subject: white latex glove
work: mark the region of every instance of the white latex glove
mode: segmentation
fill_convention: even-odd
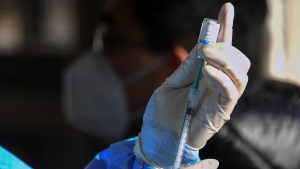
[[[199,62],[196,58],[197,52],[205,61],[203,72],[199,86],[199,97],[195,104],[194,110],[183,158],[182,163],[188,165],[197,158],[199,149],[203,147],[207,141],[221,128],[226,121],[230,119],[230,115],[237,101],[245,89],[248,79],[247,73],[250,66],[250,62],[244,54],[231,45],[232,39],[232,29],[234,14],[234,7],[228,2],[221,8],[218,19],[221,24],[221,28],[219,34],[218,39],[216,44],[204,45],[200,48],[195,47],[179,67],[153,94],[148,104],[144,117],[144,121],[141,134],[139,136],[138,142],[135,148],[135,154],[140,158],[152,166],[166,168],[172,166],[176,153],[188,101],[187,98],[188,92],[195,78]]]

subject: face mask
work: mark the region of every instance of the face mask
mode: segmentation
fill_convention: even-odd
[[[128,110],[128,106],[124,89],[124,86],[132,83],[138,80],[142,77],[151,72],[166,61],[166,57],[159,56],[151,63],[122,79],[119,78],[109,62],[105,57],[95,53],[96,52],[89,52],[68,68],[66,70],[63,75],[63,88],[64,112],[67,119],[71,124],[83,131],[99,138],[104,138],[109,141],[117,141],[123,139],[127,136],[128,126],[131,120],[138,117],[132,117]],[[142,113],[136,114],[133,113],[134,116],[142,117]]]

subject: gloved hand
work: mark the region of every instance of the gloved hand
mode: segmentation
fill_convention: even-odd
[[[230,115],[237,101],[245,89],[248,79],[247,73],[250,66],[250,62],[244,54],[231,45],[232,37],[232,29],[234,14],[234,8],[229,2],[221,8],[218,19],[221,24],[221,28],[219,34],[218,39],[216,44],[203,45],[199,48],[195,47],[179,67],[153,94],[149,102],[144,116],[142,130],[134,150],[137,157],[143,160],[147,163],[155,167],[160,167],[167,168],[172,166],[176,153],[186,109],[188,92],[195,78],[199,62],[196,58],[197,53],[206,61],[203,68],[203,75],[200,80],[199,89],[199,98],[196,100],[187,140],[187,144],[185,148],[182,164],[189,165],[198,157],[198,152],[205,144],[222,126],[226,121],[230,119]]]
[[[187,167],[181,168],[184,169],[217,169],[219,165],[219,162],[217,160],[213,159],[207,159],[203,160],[199,162],[194,164]]]

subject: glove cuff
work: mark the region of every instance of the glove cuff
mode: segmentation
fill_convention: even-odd
[[[141,139],[141,135],[139,132],[138,139],[137,138],[136,143],[134,149],[134,153],[136,157],[143,161],[147,164],[155,168],[156,169],[163,169],[161,168],[157,165],[147,156],[142,147]]]
[[[203,144],[204,145],[199,148],[197,148],[190,146],[187,144],[185,146],[194,151],[198,151],[203,148],[206,144],[206,142]]]

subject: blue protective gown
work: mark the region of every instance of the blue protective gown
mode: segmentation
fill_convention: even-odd
[[[124,141],[113,144],[107,149],[103,151],[96,155],[94,159],[87,165],[85,169],[152,169],[154,168],[150,166],[145,163],[141,160],[137,158],[133,152],[134,147],[136,141],[138,137],[133,137],[135,138],[128,139]],[[190,164],[192,164],[197,162],[201,159],[199,157]]]
[[[0,169],[32,169],[32,167],[31,167],[17,157],[13,154],[7,150],[0,146]]]

